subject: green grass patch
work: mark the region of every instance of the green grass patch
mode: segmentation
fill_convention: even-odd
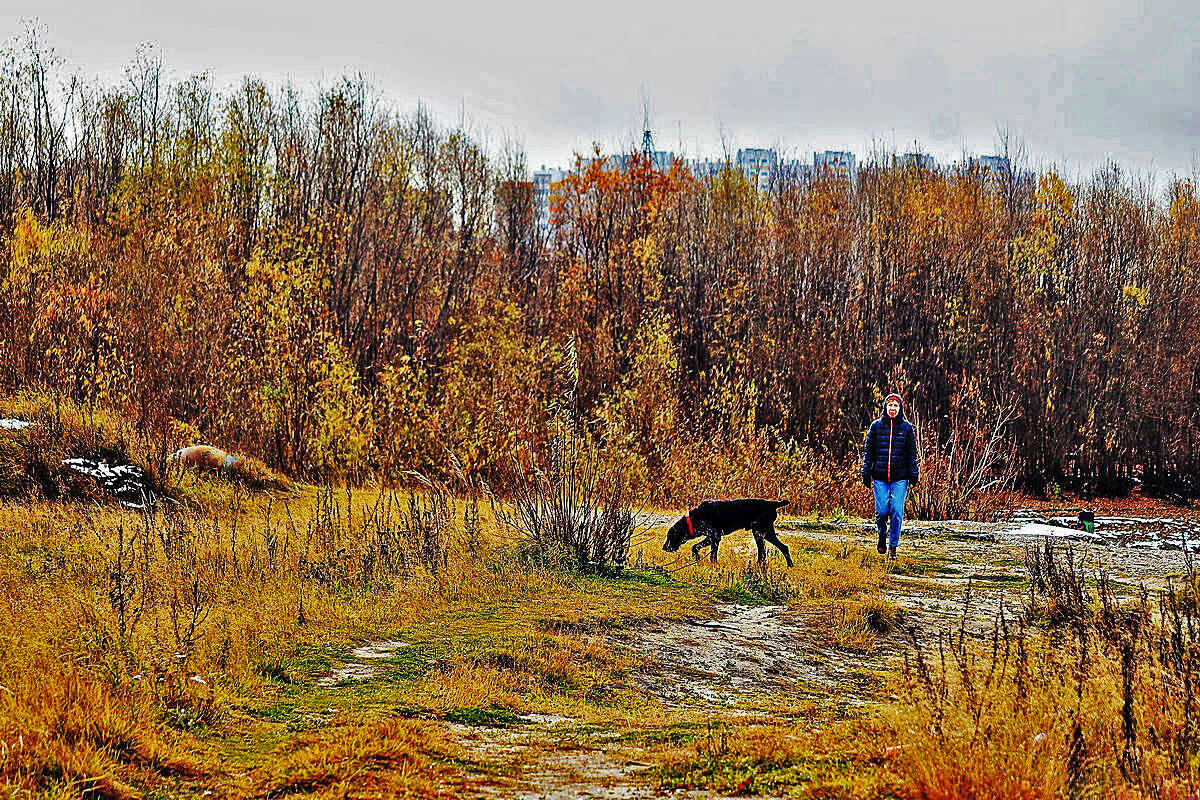
[[[435,664],[435,655],[430,648],[419,646],[398,649],[394,655],[380,661],[386,666],[382,676],[390,682],[410,681],[422,677],[432,670]]]
[[[711,725],[695,740],[693,752],[671,763],[647,770],[645,774],[660,790],[705,790],[738,796],[750,795],[834,797],[859,796],[864,783],[873,778],[863,773],[863,765],[844,758],[812,752],[794,742],[781,743],[778,748],[743,738],[747,731],[732,731],[723,724]]]
[[[629,731],[617,737],[616,741],[650,747],[666,745],[677,746],[692,744],[703,732],[703,726],[698,723],[678,723],[662,728],[650,728],[642,730]]]
[[[289,669],[291,665],[283,659],[275,657],[270,657],[255,663],[255,671],[272,682],[280,684],[292,684],[294,679]]]
[[[815,777],[810,765],[805,762],[796,763],[762,760],[744,756],[710,755],[650,772],[654,780],[661,789],[707,789],[739,795],[753,795],[774,794],[785,788],[803,786],[812,782]]]
[[[475,727],[502,728],[508,728],[523,724],[527,721],[510,710],[494,707],[488,708],[455,708],[446,712],[444,718],[448,722]]]
[[[944,557],[932,553],[916,552],[908,550],[899,561],[892,566],[890,570],[893,575],[900,575],[916,577],[928,577],[956,575],[961,575],[961,570],[953,565]]]
[[[627,568],[616,574],[610,579],[613,583],[624,584],[646,585],[660,587],[678,587],[684,584],[664,572],[656,570],[633,568]]]
[[[296,717],[297,713],[293,705],[286,703],[278,703],[269,706],[254,708],[246,708],[246,713],[255,718],[270,722],[279,723],[285,723],[290,721]]]
[[[327,645],[302,644],[294,653],[291,659],[279,661],[277,665],[270,660],[260,663],[259,669],[261,674],[264,665],[269,669],[278,669],[289,679],[285,682],[292,683],[316,678],[332,670],[334,661],[342,654],[341,646]]]
[[[732,575],[727,583],[716,592],[716,599],[721,601],[753,606],[786,605],[795,593],[795,589],[785,579],[773,572],[752,566],[749,566],[740,572]]]

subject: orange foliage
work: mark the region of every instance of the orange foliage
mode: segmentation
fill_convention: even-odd
[[[578,407],[604,453],[652,496],[668,501],[702,493],[787,493],[803,507],[834,507],[853,501],[844,486],[879,395],[898,388],[920,412],[931,441],[952,440],[951,424],[987,431],[1000,407],[1016,407],[1011,459],[1029,488],[1073,484],[1082,491],[1122,491],[1136,476],[1165,491],[1194,492],[1200,471],[1200,435],[1193,369],[1200,357],[1199,208],[1192,183],[1176,183],[1162,207],[1113,167],[1076,186],[1050,172],[1038,178],[863,165],[854,181],[829,173],[803,179],[782,174],[763,192],[733,168],[700,180],[678,162],[663,171],[639,153],[608,159],[597,147],[550,190],[551,228],[541,229],[521,156],[493,156],[463,130],[443,130],[422,112],[404,118],[383,108],[362,81],[342,81],[307,101],[252,80],[222,98],[201,78],[167,87],[155,64],[140,64],[131,88],[77,97],[65,112],[80,121],[70,158],[50,162],[34,147],[14,169],[0,211],[9,222],[0,265],[0,385],[46,386],[81,401],[117,404],[153,436],[170,436],[172,419],[294,474],[393,479],[409,470],[497,479],[520,442],[539,444],[560,390],[554,377],[568,341],[578,356]],[[154,110],[153,97],[170,97],[168,113]]]

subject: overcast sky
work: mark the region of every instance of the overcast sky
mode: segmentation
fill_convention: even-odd
[[[310,86],[361,70],[399,110],[412,110],[421,100],[448,124],[464,118],[494,145],[511,138],[524,145],[532,164],[562,164],[597,140],[609,150],[640,140],[643,102],[648,98],[657,145],[693,156],[718,156],[726,146],[776,146],[810,159],[813,149],[852,149],[862,157],[875,143],[904,152],[915,142],[944,161],[996,149],[999,128],[1025,142],[1032,165],[1054,163],[1075,175],[1111,159],[1139,173],[1192,173],[1200,160],[1200,4],[1195,0],[1007,0],[987,3],[965,0],[685,3],[616,0],[583,3],[494,0],[478,3],[279,0],[42,0],[20,3],[0,0],[4,36],[17,35],[31,16],[43,24],[59,54],[82,73],[117,81],[140,43],[153,43],[175,77],[208,70],[218,87],[232,86],[245,74]]]

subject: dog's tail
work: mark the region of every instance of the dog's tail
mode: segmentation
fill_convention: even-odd
[[[774,501],[773,504],[776,509],[782,509],[790,504],[790,500],[783,500],[781,501]]]

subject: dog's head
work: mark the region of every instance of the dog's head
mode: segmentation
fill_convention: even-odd
[[[665,552],[676,552],[682,545],[686,541],[700,535],[695,529],[694,525],[690,523],[690,517],[685,515],[678,520],[668,529],[665,542],[663,548]]]

